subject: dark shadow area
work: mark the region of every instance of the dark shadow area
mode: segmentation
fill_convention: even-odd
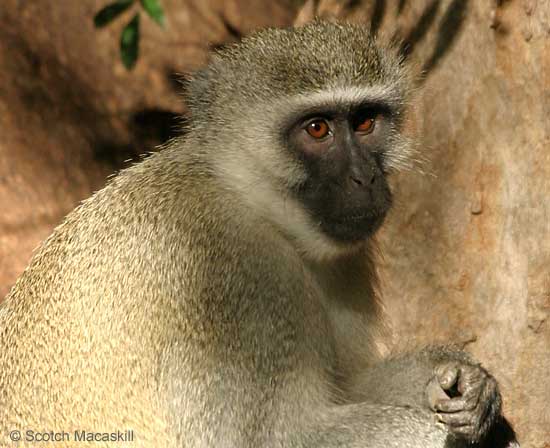
[[[233,25],[224,15],[219,16],[228,34],[228,39],[223,42],[214,43],[210,43],[208,49],[212,51],[220,50],[229,45],[239,42],[243,37],[243,35],[240,30]]]
[[[499,421],[494,424],[493,428],[485,440],[481,443],[470,443],[460,440],[448,435],[445,446],[447,448],[465,448],[466,446],[469,448],[512,448],[519,447],[514,431],[511,426],[504,417],[500,417]]]
[[[349,0],[347,7],[350,12],[352,12],[358,8],[362,5],[362,1],[360,0]]]
[[[407,36],[405,37],[401,46],[400,51],[406,59],[413,51],[416,45],[425,37],[432,26],[437,15],[441,1],[439,0],[432,0],[426,7],[416,25],[411,30]]]
[[[239,29],[234,26],[229,21],[226,17],[222,15],[221,18],[224,25],[230,37],[230,40],[236,41],[240,41],[241,40],[243,36]]]
[[[517,443],[517,440],[515,432],[509,423],[504,417],[500,417],[500,420],[496,423],[485,441],[481,444],[479,448],[511,448],[515,445],[511,445],[515,442]]]
[[[466,17],[469,0],[453,0],[445,11],[437,29],[436,43],[431,55],[423,65],[424,80],[451,48],[463,26]],[[430,32],[434,32],[434,26],[440,10],[441,0],[431,0],[424,8],[419,18],[405,36],[402,30],[397,26],[390,40],[399,46],[400,52],[406,59],[414,52],[416,47]],[[371,32],[376,35],[388,10],[386,0],[374,0],[370,22]],[[408,0],[399,0],[397,7],[397,15],[401,15],[408,4]]]
[[[128,165],[141,159],[142,155],[155,150],[156,147],[183,133],[186,123],[186,119],[178,114],[168,110],[153,108],[136,111],[128,120],[128,129],[131,133],[130,142],[119,143],[115,141],[92,137],[95,159],[115,169],[123,168]]]
[[[188,91],[188,87],[190,82],[193,75],[201,71],[201,68],[194,71],[184,72],[179,72],[172,68],[165,71],[166,77],[168,81],[173,92],[180,97],[182,102],[186,102],[185,101]]]
[[[407,0],[399,0],[397,11],[398,16],[400,13],[401,15],[401,13],[405,7],[407,3]]]
[[[379,29],[385,14],[386,10],[386,0],[375,0],[374,7],[371,19],[370,27],[373,35],[376,35],[378,30]]]
[[[180,96],[184,94],[186,85],[190,78],[191,73],[181,73],[172,68],[165,71],[165,75],[168,82],[172,91],[176,94]]]
[[[425,63],[423,67],[423,72],[429,74],[440,61],[445,54],[449,51],[456,39],[464,23],[467,12],[468,0],[454,0],[449,6],[438,28],[436,45],[430,58]]]
[[[181,129],[187,121],[174,112],[158,108],[152,108],[139,111],[134,114],[131,118],[131,125],[134,136],[140,140],[150,140],[163,143],[181,133]]]
[[[114,170],[120,169],[130,161],[138,160],[142,154],[149,152],[159,145],[181,133],[185,123],[175,112],[158,108],[138,110],[130,113],[129,117],[113,116],[101,107],[102,103],[94,101],[94,92],[71,67],[61,63],[53,53],[35,51],[22,36],[13,33],[3,32],[2,37],[14,51],[11,71],[18,73],[13,79],[18,96],[26,110],[33,111],[37,122],[32,124],[39,129],[51,129],[51,133],[58,134],[73,126],[83,142],[88,142],[90,146],[76,147],[69,145],[57,148],[54,157],[59,159],[74,160],[86,159],[86,155],[75,154],[79,151],[92,150],[88,157]],[[125,130],[118,128],[122,120]],[[76,165],[74,169],[84,169]]]
[[[118,143],[111,141],[105,141],[98,138],[93,142],[94,154],[94,159],[99,162],[111,168],[111,172],[125,167],[134,162],[138,161],[140,158],[140,154],[133,145]]]
[[[117,135],[104,111],[98,109],[96,104],[91,100],[90,89],[74,71],[60,63],[55,54],[39,52],[32,48],[23,36],[12,33],[4,32],[1,39],[15,52],[12,61],[11,72],[15,73],[13,87],[25,109],[33,112],[37,120],[31,125],[30,139],[37,138],[43,139],[40,130],[49,129],[60,138],[67,128],[74,126],[80,136],[90,144],[93,159],[106,164],[111,168],[120,168],[122,161],[136,156],[133,147],[104,142]],[[75,154],[79,151],[87,150],[86,145],[79,147],[61,145],[57,148],[50,149],[51,155],[60,160],[85,159],[87,155]],[[36,137],[32,135],[32,126],[39,130]],[[31,155],[35,145],[28,148]]]
[[[97,111],[84,93],[88,90],[87,86],[67,68],[61,65],[54,54],[40,53],[33,49],[23,37],[6,33],[1,36],[4,42],[9,42],[9,47],[13,48],[16,54],[12,60],[11,72],[15,72],[19,75],[13,79],[20,99],[25,105],[26,109],[35,111],[44,123],[46,127],[53,126],[60,121],[76,121],[80,123],[95,123],[97,119]]]

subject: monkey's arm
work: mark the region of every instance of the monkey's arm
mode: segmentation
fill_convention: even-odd
[[[353,401],[371,400],[375,402],[400,406],[411,406],[434,410],[437,418],[448,426],[451,432],[457,436],[475,442],[482,440],[489,432],[498,418],[501,410],[501,399],[496,380],[465,352],[444,347],[433,347],[389,359],[366,370],[351,381],[350,395]]]
[[[460,361],[464,363],[470,363],[467,355],[463,352],[451,350],[446,348],[435,347],[433,348],[425,348],[419,351],[401,354],[391,357],[369,367],[349,380],[350,387],[349,392],[353,401],[362,401],[367,399],[380,403],[399,406],[410,406],[430,408],[429,395],[426,390],[430,381],[436,377],[436,367],[447,361]]]
[[[433,417],[429,412],[413,408],[390,406],[368,403],[359,403],[350,405],[336,406],[321,413],[316,425],[298,436],[302,439],[299,443],[287,445],[292,446],[324,448],[344,447],[351,448],[401,448],[405,447],[444,448],[454,448],[465,447],[463,443],[449,436],[443,425],[438,425]]]

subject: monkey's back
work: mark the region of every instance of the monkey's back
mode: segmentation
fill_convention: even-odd
[[[279,250],[289,250],[266,241],[256,242],[254,226],[234,217],[246,213],[215,181],[206,167],[182,153],[183,148],[171,147],[122,173],[68,216],[35,254],[30,264],[0,308],[0,424],[3,436],[13,430],[50,428],[61,431],[87,430],[108,432],[133,428],[140,446],[171,446],[182,433],[191,432],[198,421],[222,411],[233,393],[240,394],[239,383],[247,388],[251,400],[269,400],[270,383],[282,367],[277,359],[292,360],[297,327],[274,325],[269,317],[283,313],[299,322],[306,311],[291,300],[288,290],[302,288],[299,261],[285,278],[273,278],[272,268]],[[246,415],[250,410],[243,406],[232,411],[250,431],[264,422],[262,415]],[[241,308],[242,295],[255,295],[269,287],[274,301]],[[280,353],[274,356],[270,349],[241,349],[252,341],[260,342],[255,332],[267,340],[280,341]],[[259,253],[253,270],[236,262],[247,253]],[[225,281],[236,274],[242,279],[238,282]],[[258,319],[264,319],[266,328],[258,329]],[[226,431],[232,425],[229,412]],[[234,335],[233,340],[224,340],[226,334]],[[211,204],[207,209],[201,205],[205,200]],[[177,427],[175,434],[167,429]]]
[[[155,237],[163,231],[157,226],[170,225],[165,216],[175,195],[162,185],[172,173],[155,173],[155,156],[144,163],[127,170],[72,212],[36,252],[29,266],[17,282],[0,309],[0,423],[3,438],[10,430],[18,429],[71,431],[75,430],[112,431],[134,428],[141,442],[147,440],[148,432],[154,430],[156,443],[166,424],[166,410],[161,407],[153,384],[149,384],[150,371],[157,362],[150,346],[156,335],[155,327],[163,316],[156,316],[165,288],[151,272],[165,269],[158,251],[176,251],[166,239]],[[140,309],[140,303],[147,303],[148,309]],[[179,173],[179,178],[186,177],[186,173]],[[176,170],[175,163],[167,165]]]

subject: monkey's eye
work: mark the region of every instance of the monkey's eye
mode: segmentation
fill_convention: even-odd
[[[367,116],[365,117],[361,117],[355,125],[355,131],[362,134],[369,134],[374,130],[376,118],[372,116]]]
[[[330,134],[330,128],[328,124],[325,120],[321,119],[316,119],[308,124],[306,128],[307,133],[312,137],[316,139],[321,139],[325,137]]]

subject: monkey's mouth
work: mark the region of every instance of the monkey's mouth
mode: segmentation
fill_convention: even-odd
[[[356,222],[366,220],[373,220],[378,218],[377,216],[371,213],[370,213],[362,212],[364,213],[359,213],[341,216],[334,218],[333,219],[334,222],[339,223]]]
[[[379,229],[383,222],[386,214],[385,212],[378,213],[374,213],[370,210],[367,212],[360,212],[343,215],[335,216],[322,220],[320,224],[323,231],[336,240],[344,242],[356,242],[364,240],[370,237]]]

